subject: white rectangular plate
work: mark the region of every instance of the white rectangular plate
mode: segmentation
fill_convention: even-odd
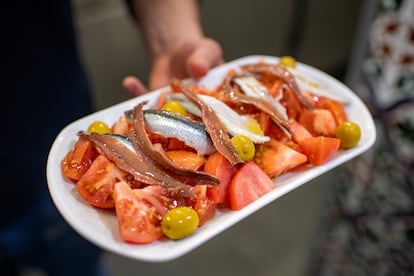
[[[314,178],[336,167],[368,150],[374,143],[376,136],[375,126],[372,117],[364,104],[353,92],[340,82],[326,74],[312,67],[299,63],[296,68],[300,74],[315,81],[337,96],[347,99],[346,111],[350,120],[358,123],[361,128],[362,136],[358,146],[349,150],[339,152],[328,162],[322,166],[314,167],[310,166],[299,172],[288,173],[275,179],[276,188],[256,201],[239,211],[217,211],[215,217],[187,238],[177,241],[165,239],[146,245],[128,244],[121,240],[119,233],[117,219],[114,213],[99,210],[91,207],[78,196],[74,184],[67,182],[62,174],[60,166],[61,161],[74,144],[77,139],[76,133],[80,130],[86,130],[91,121],[100,120],[109,123],[113,123],[122,115],[124,111],[132,108],[138,103],[145,100],[149,100],[149,106],[157,101],[158,95],[167,88],[158,90],[113,106],[87,116],[72,123],[63,129],[56,138],[50,150],[47,166],[47,176],[49,191],[56,206],[66,221],[82,236],[103,249],[134,259],[151,262],[159,262],[168,261],[179,257],[189,252],[238,222],[292,190],[308,182]],[[200,85],[215,88],[230,68],[237,68],[243,64],[255,63],[261,60],[271,63],[277,63],[279,58],[266,56],[248,56],[225,64],[210,71],[208,75],[199,81]]]

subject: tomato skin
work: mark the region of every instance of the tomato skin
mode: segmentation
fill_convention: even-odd
[[[340,144],[340,139],[329,137],[319,136],[317,137],[305,138],[301,140],[300,145],[303,151],[308,158],[309,162],[313,165],[317,166],[321,165],[325,163],[339,150]]]
[[[141,244],[151,243],[157,240],[163,236],[161,227],[157,224],[157,220],[154,214],[154,210],[137,197],[136,193],[129,186],[126,182],[122,181],[115,184],[114,189],[115,208],[118,219],[121,238],[127,242]]]
[[[274,189],[275,185],[267,174],[262,171],[258,165],[252,161],[248,162],[243,164],[234,176],[229,186],[229,208],[232,210],[240,210],[260,197]]]
[[[99,154],[95,147],[91,141],[84,137],[79,137],[71,151],[69,151],[61,162],[61,167],[63,174],[67,177],[72,180],[77,181],[83,176],[90,167],[92,163]]]
[[[219,185],[215,186],[209,186],[207,189],[207,196],[211,199],[216,203],[224,203],[227,201],[228,187],[234,174],[238,169],[230,163],[225,157],[218,152],[215,152],[207,158],[206,162],[204,166],[204,171],[218,178],[220,181]]]
[[[82,198],[93,206],[101,208],[113,208],[115,204],[113,197],[114,185],[127,176],[127,173],[122,171],[112,162],[103,155],[99,155],[93,162],[88,170],[76,184],[77,191]]]

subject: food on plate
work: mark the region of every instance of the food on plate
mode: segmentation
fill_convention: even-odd
[[[284,56],[280,57],[279,63],[288,67],[295,68],[296,66],[296,59],[291,56]]]
[[[359,125],[354,122],[350,122],[346,121],[346,122],[341,123],[337,128],[335,133],[337,138],[340,139],[341,143],[340,143],[342,148],[347,149],[351,148],[357,145],[361,137],[361,131]]]
[[[253,142],[249,137],[242,135],[236,135],[231,138],[231,140],[237,152],[242,159],[244,161],[248,161],[253,159],[255,155],[255,146]]]
[[[118,219],[120,236],[126,243],[147,244],[162,239],[181,239],[187,237],[214,217],[216,210],[241,210],[277,187],[277,177],[296,169],[307,169],[303,166],[321,166],[333,158],[337,152],[357,145],[360,138],[354,123],[349,122],[345,109],[346,102],[327,96],[326,87],[322,95],[318,93],[323,84],[318,84],[312,80],[305,80],[315,85],[304,86],[304,76],[299,76],[294,60],[285,58],[278,63],[257,62],[230,69],[217,87],[207,87],[194,83],[172,79],[168,90],[160,92],[158,101],[151,105],[145,101],[137,102],[133,108],[118,115],[115,122],[94,121],[87,130],[79,129],[76,141],[61,162],[62,174],[75,185],[78,195],[93,208],[111,210]]]
[[[161,221],[162,230],[165,235],[170,238],[176,240],[184,238],[191,234],[198,228],[199,222],[199,218],[197,212],[193,208],[185,206],[180,206],[169,210],[163,217]]]
[[[315,137],[311,137],[302,139],[299,144],[304,154],[307,156],[309,163],[316,166],[321,165],[328,161],[338,150],[340,146],[340,140],[336,138],[323,136],[317,136]]]
[[[94,132],[99,133],[101,134],[106,133],[110,131],[110,127],[104,122],[100,121],[95,121],[89,125],[87,132],[90,133]]]
[[[269,177],[257,164],[252,161],[247,161],[249,162],[243,164],[236,172],[233,177],[230,183],[228,190],[229,195],[228,198],[228,204],[230,209],[235,210],[239,210],[243,208],[260,197],[264,195],[276,187],[273,182]]]

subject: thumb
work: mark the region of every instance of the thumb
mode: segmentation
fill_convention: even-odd
[[[223,63],[222,50],[220,45],[214,40],[208,38],[203,40],[195,47],[194,51],[188,59],[186,66],[189,76],[197,79],[204,76],[212,68]]]

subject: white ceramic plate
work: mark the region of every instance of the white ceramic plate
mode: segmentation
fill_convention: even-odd
[[[340,82],[326,74],[311,67],[298,63],[297,68],[298,73],[319,83],[328,91],[347,100],[346,110],[350,120],[357,122],[361,127],[362,135],[359,145],[349,150],[339,152],[330,162],[318,167],[309,167],[299,172],[285,174],[275,179],[276,188],[272,191],[246,207],[239,211],[218,211],[213,219],[200,228],[192,235],[182,240],[176,241],[164,239],[148,245],[137,245],[125,243],[120,238],[116,216],[112,213],[92,208],[77,195],[74,184],[67,182],[61,173],[60,164],[65,155],[72,147],[77,139],[76,133],[80,130],[85,130],[92,121],[101,120],[111,123],[115,122],[124,111],[132,108],[139,102],[148,100],[150,104],[155,102],[163,89],[158,90],[140,97],[132,99],[92,114],[70,124],[60,132],[50,150],[47,166],[47,177],[49,190],[53,200],[65,220],[81,235],[98,246],[106,250],[135,259],[152,262],[168,261],[182,256],[258,210],[292,190],[306,183],[316,177],[359,155],[371,147],[375,140],[376,132],[372,117],[363,102],[350,90]],[[228,63],[213,70],[198,83],[213,88],[222,81],[224,75],[231,67],[236,69],[242,64],[254,63],[260,60],[273,63],[277,62],[279,58],[266,56],[248,56]]]

